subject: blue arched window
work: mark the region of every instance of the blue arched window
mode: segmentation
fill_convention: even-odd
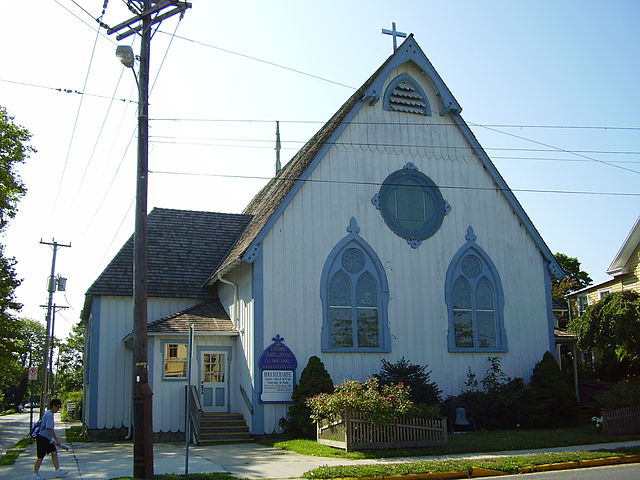
[[[374,251],[358,234],[359,229],[354,218],[347,230],[351,233],[343,238],[333,249],[326,260],[321,279],[321,297],[323,305],[322,351],[390,351],[390,343],[387,320],[388,286],[386,276],[381,263]]]
[[[476,237],[470,226],[466,235],[467,243],[461,247],[455,255],[448,269],[445,284],[445,298],[448,308],[449,326],[448,341],[449,351],[485,351],[496,352],[507,351],[507,342],[503,319],[504,297],[500,277],[494,264],[484,250],[475,243]]]

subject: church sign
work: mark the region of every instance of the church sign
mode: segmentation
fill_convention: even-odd
[[[292,403],[292,396],[295,383],[295,370],[297,367],[297,361],[292,351],[283,343],[284,339],[278,335],[272,339],[275,342],[265,349],[261,356],[259,364],[261,372],[261,386],[260,403]]]

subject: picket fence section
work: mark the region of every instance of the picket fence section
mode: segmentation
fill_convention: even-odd
[[[447,445],[447,428],[446,419],[402,418],[393,423],[379,425],[373,424],[366,420],[362,414],[355,412],[338,418],[323,420],[317,424],[317,439],[318,443],[349,451],[356,450],[392,448],[439,446]]]
[[[612,435],[621,434],[627,434],[640,433],[640,407],[627,407],[618,409],[606,410],[602,411],[602,419],[603,433]]]

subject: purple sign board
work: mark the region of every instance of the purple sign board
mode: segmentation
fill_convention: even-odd
[[[297,361],[292,351],[283,343],[284,339],[278,335],[272,339],[275,342],[265,349],[260,358],[259,365],[261,372],[261,386],[260,403],[292,403],[292,395],[295,382],[295,370],[297,367]]]

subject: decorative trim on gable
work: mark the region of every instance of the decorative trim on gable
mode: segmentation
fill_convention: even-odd
[[[431,108],[426,94],[420,85],[407,73],[402,73],[395,78],[388,86],[385,92],[383,104],[383,108],[387,110],[431,116]]]
[[[410,61],[420,68],[433,83],[438,93],[440,106],[439,111],[440,115],[444,115],[448,113],[460,113],[462,108],[419,46],[413,37],[413,35],[409,35],[392,56],[371,86],[368,88],[363,97],[363,101],[367,101],[371,105],[375,104],[381,97],[383,85],[386,80],[393,71],[401,65]]]

